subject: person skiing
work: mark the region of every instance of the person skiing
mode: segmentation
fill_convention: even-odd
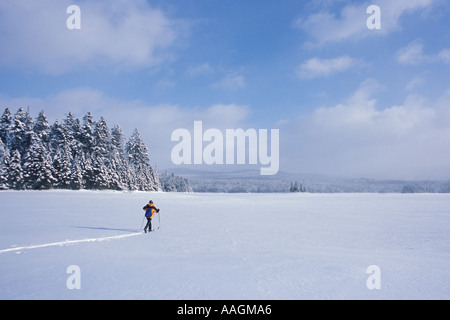
[[[156,208],[152,200],[151,199],[147,205],[143,207],[143,210],[145,210],[145,216],[147,220],[147,223],[144,229],[144,232],[147,233],[147,229],[149,233],[150,232],[152,231],[152,223],[151,223],[154,216],[154,215],[160,211],[160,209]]]

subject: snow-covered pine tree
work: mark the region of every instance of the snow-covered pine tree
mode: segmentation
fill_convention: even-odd
[[[291,182],[290,192],[293,193],[298,192],[302,192],[302,193],[306,192],[306,190],[304,186],[300,183],[300,184],[296,182],[295,183]]]
[[[5,154],[7,149],[4,146],[4,144],[0,138],[0,166],[2,165]]]
[[[110,155],[111,163],[110,163],[113,174],[112,179],[113,179],[112,184],[114,188],[119,190],[128,189],[130,184],[129,177],[129,172],[128,168],[127,161],[124,151],[124,143],[125,139],[124,134],[120,126],[116,125],[111,129],[111,153]]]
[[[5,145],[7,144],[10,127],[12,123],[12,118],[11,111],[7,108],[6,108],[0,119],[0,139],[3,143]]]
[[[95,176],[93,188],[99,190],[110,189],[113,184],[112,178],[111,163],[110,158],[112,146],[111,145],[111,137],[109,129],[106,121],[102,116],[100,121],[96,124],[94,132],[94,136],[92,152],[91,158],[92,162],[93,173]]]
[[[31,117],[28,112],[25,112],[23,108],[19,108],[15,115],[9,128],[8,141],[8,145],[10,152],[17,150],[22,158],[31,145],[31,137],[33,133],[33,122]]]
[[[72,154],[70,146],[71,142],[71,138],[68,134],[68,130],[66,130],[65,125],[60,123],[59,121],[55,121],[52,127],[51,125],[49,139],[50,137],[50,153],[52,161],[52,165],[54,169],[54,177],[57,179],[53,186],[59,189],[65,189],[69,188],[70,184],[71,174]]]
[[[31,145],[24,157],[23,162],[23,183],[22,188],[36,190],[51,189],[56,182],[56,178],[54,176],[54,169],[49,155],[40,138],[34,133],[31,139]]]
[[[162,173],[164,174],[159,174],[159,177],[161,185],[162,190],[166,192],[193,192],[193,190],[189,183],[188,179],[184,178],[180,176],[176,176],[173,172],[172,174]]]
[[[0,190],[7,190],[8,188],[8,176],[7,165],[9,162],[9,152],[2,140],[0,138]]]
[[[135,189],[143,191],[157,191],[161,189],[161,186],[156,172],[151,166],[147,147],[140,135],[138,130],[136,128],[125,147],[128,157],[128,163],[132,170],[130,179],[132,182],[132,189]]]
[[[110,189],[111,181],[110,176],[110,172],[109,168],[105,163],[102,158],[91,157],[92,174],[93,182],[92,189],[99,190],[106,190]]]
[[[92,153],[92,151],[94,140],[94,134],[95,122],[93,121],[93,117],[91,113],[89,111],[83,118],[83,124],[81,128],[81,134],[80,138],[79,138],[83,148],[85,155],[88,155]]]
[[[111,139],[113,147],[123,154],[124,149],[124,145],[125,137],[123,131],[119,125],[115,125],[111,130]]]
[[[69,188],[73,190],[77,190],[84,189],[85,184],[84,183],[83,177],[84,173],[84,165],[83,167],[84,159],[84,154],[81,154],[76,156],[72,163],[71,169],[71,173],[70,184]]]
[[[50,126],[47,118],[43,110],[38,114],[38,116],[35,122],[33,130],[34,132],[40,140],[47,151],[49,151],[50,131]]]
[[[54,183],[54,187],[58,189],[70,189],[72,174],[71,170],[72,164],[72,159],[71,152],[69,146],[64,145],[57,149],[53,157],[52,165],[54,170],[54,177],[56,178],[56,182]]]
[[[7,170],[8,174],[7,182],[8,188],[16,190],[18,190],[22,189],[23,175],[23,171],[21,163],[21,157],[19,152],[18,149],[14,149],[12,153],[9,161],[6,165]]]
[[[109,156],[109,154],[111,147],[111,137],[109,129],[106,121],[102,116],[100,120],[96,125],[94,132],[93,149],[93,153],[97,157],[101,157],[105,158]]]
[[[95,178],[95,174],[92,163],[92,159],[90,154],[84,154],[82,160],[82,162],[80,162],[81,167],[82,177],[83,184],[85,189],[89,190],[94,189],[95,183],[96,183]]]
[[[72,159],[74,159],[83,152],[82,144],[80,140],[82,136],[82,131],[81,127],[80,122],[70,111],[65,118],[63,125],[63,129],[65,133],[66,143],[70,150]]]
[[[62,124],[61,125],[57,119],[50,128],[49,140],[50,144],[50,152],[53,159],[56,156],[57,152],[67,144],[67,140],[66,133]]]

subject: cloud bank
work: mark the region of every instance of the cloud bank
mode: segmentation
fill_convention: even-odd
[[[59,74],[87,66],[96,67],[101,66],[115,70],[155,66],[173,57],[171,50],[175,43],[182,35],[185,29],[182,23],[172,20],[160,10],[154,8],[144,0],[127,1],[123,0],[102,1],[98,0],[50,0],[44,1],[24,0],[0,1],[0,42],[5,44],[0,52],[0,65],[30,67],[48,74]],[[66,11],[69,5],[77,4],[81,10],[81,30],[69,30],[65,24],[70,15]]]
[[[383,108],[378,107],[374,96],[383,89],[376,81],[368,79],[345,102],[332,106],[319,108],[310,114],[301,115],[298,119],[279,122],[282,140],[281,153],[281,170],[290,169],[305,173],[317,173],[356,177],[414,179],[450,179],[450,149],[443,147],[450,145],[450,109],[450,89],[434,101],[413,94],[408,96],[402,104]]]
[[[415,40],[408,45],[398,50],[396,56],[398,62],[402,64],[409,65],[419,65],[425,63],[450,63],[450,49],[443,49],[436,54],[424,54],[424,43],[420,40]]]
[[[306,79],[311,79],[321,77],[326,77],[336,73],[342,72],[351,68],[355,67],[359,64],[358,60],[352,58],[348,56],[344,56],[331,59],[325,59],[313,58],[308,60],[304,63],[299,66],[297,71],[297,75],[301,78]]]

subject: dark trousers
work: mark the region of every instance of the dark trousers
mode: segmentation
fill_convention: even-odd
[[[151,218],[147,218],[147,223],[144,229],[144,233],[145,231],[146,233],[148,228],[149,232],[152,231],[152,222],[151,224],[152,219]]]

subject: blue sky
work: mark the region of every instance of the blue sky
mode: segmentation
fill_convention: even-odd
[[[81,118],[88,110],[98,117],[105,116],[110,125],[121,124],[128,136],[136,126],[148,143],[153,161],[163,168],[170,168],[171,132],[178,128],[193,128],[193,120],[202,120],[205,126],[220,128],[280,128],[280,169],[289,172],[327,174],[340,176],[413,179],[450,179],[450,143],[450,4],[445,0],[349,1],[335,0],[283,1],[233,1],[203,0],[182,1],[16,0],[0,4],[0,105],[15,110],[20,106],[28,106],[34,116],[43,108],[51,120],[62,119],[69,110]],[[74,3],[81,8],[81,30],[68,30],[66,8]],[[366,8],[374,3],[381,9],[381,30],[368,30]]]

